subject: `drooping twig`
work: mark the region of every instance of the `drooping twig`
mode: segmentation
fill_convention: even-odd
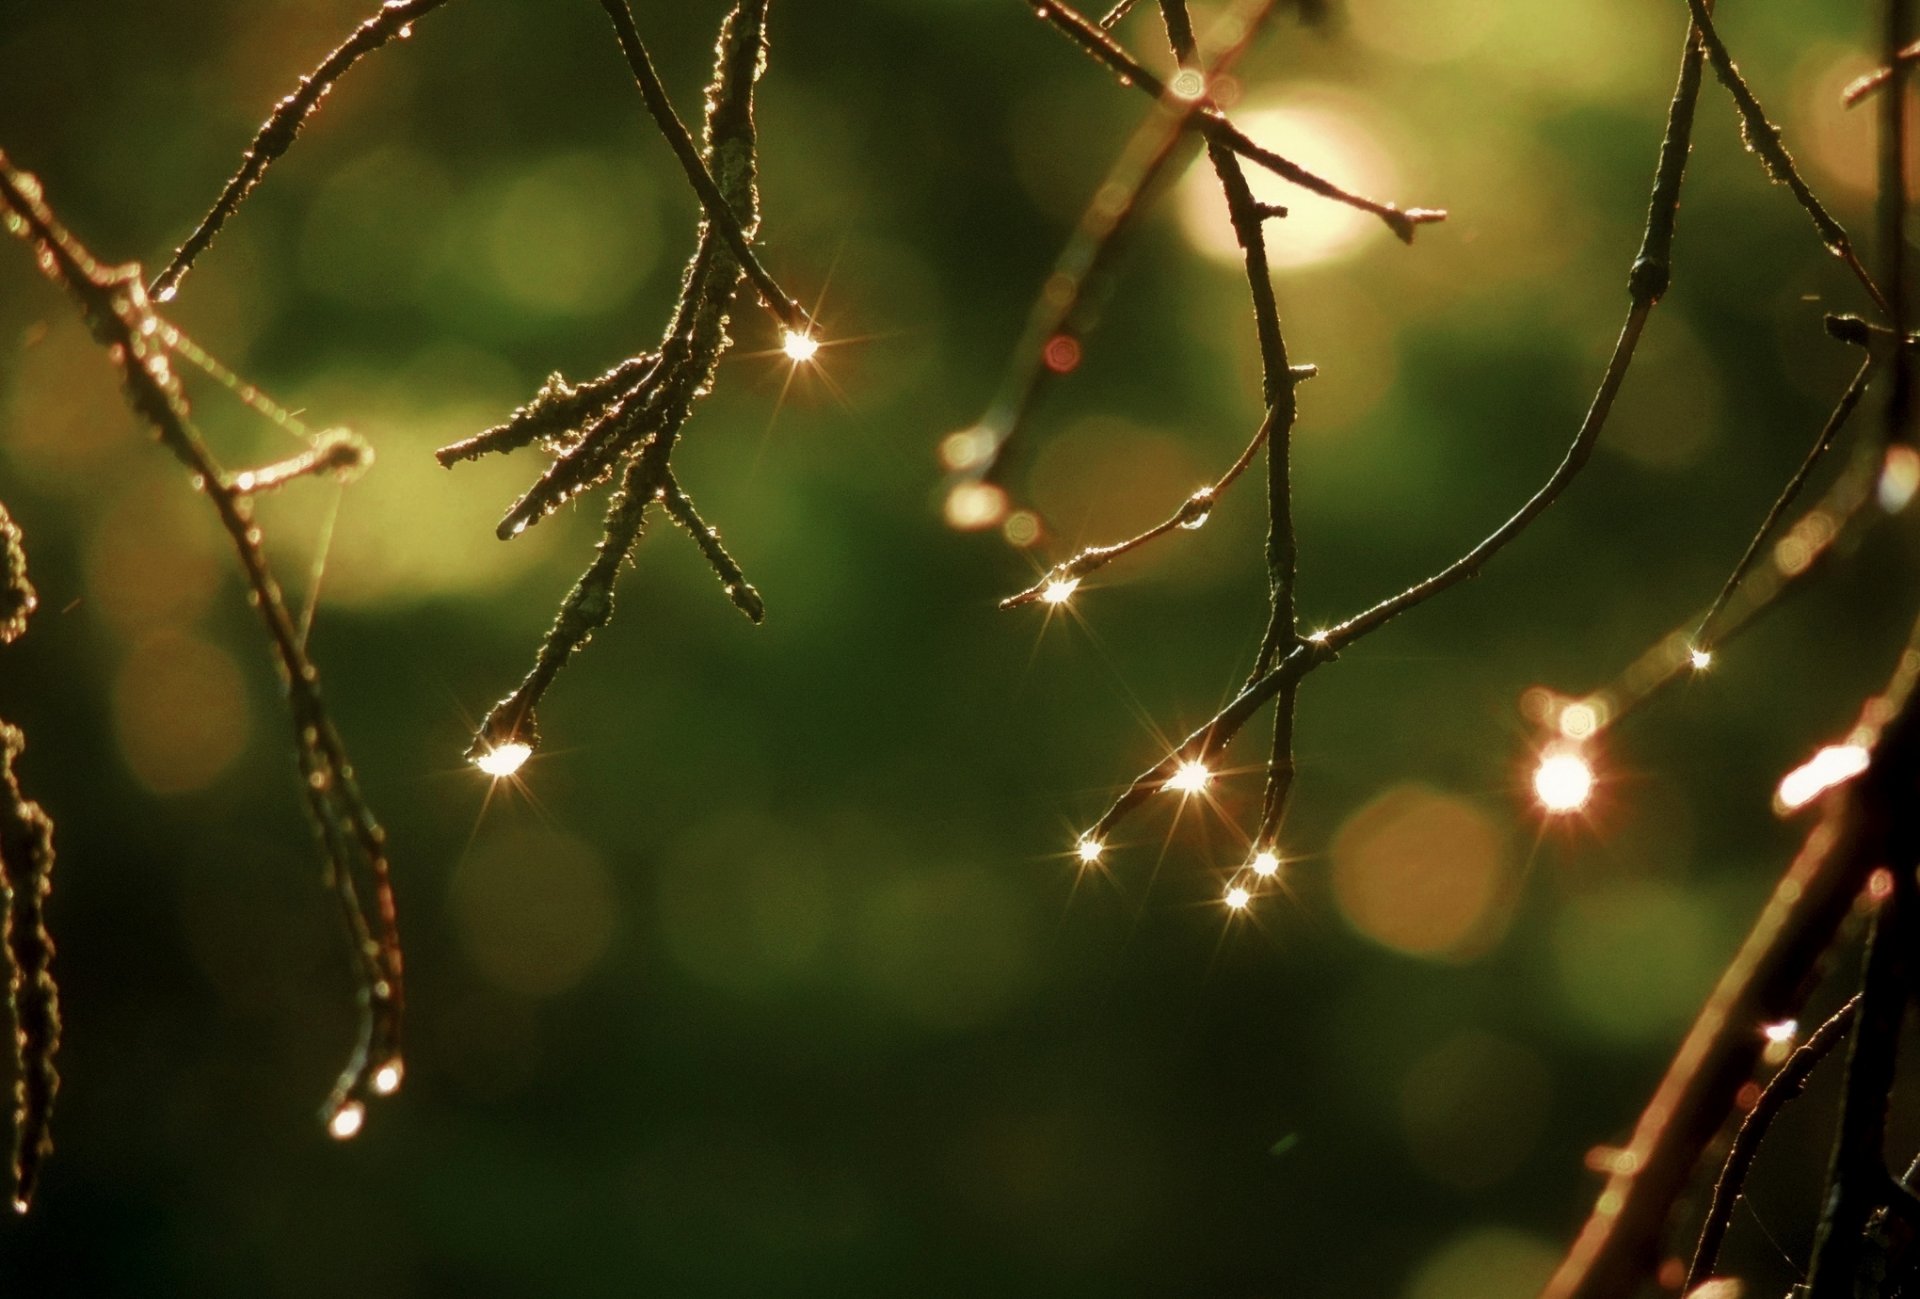
[[[1811,219],[1823,242],[1846,264],[1878,307],[1888,310],[1886,297],[1858,256],[1848,232],[1827,210],[1802,176],[1784,142],[1780,129],[1773,123],[1733,61],[1716,29],[1708,0],[1686,0],[1716,75],[1731,95],[1741,116],[1743,138],[1761,161],[1772,179],[1786,185]]]
[[[1709,617],[1694,617],[1657,640],[1606,685],[1581,698],[1600,727],[1616,725],[1684,674],[1707,667],[1721,650],[1751,628],[1786,595],[1802,586],[1854,537],[1868,518],[1882,456],[1878,445],[1863,447],[1832,486],[1787,529],[1772,549],[1770,563],[1746,558],[1726,600]]]
[[[50,969],[54,951],[45,911],[54,864],[53,823],[41,807],[24,795],[13,766],[25,748],[23,733],[0,720],[0,961],[4,961],[16,1078],[12,1167],[14,1209],[24,1213],[31,1203],[40,1166],[52,1149],[50,1119],[59,1078],[54,1062],[60,1035],[58,991]],[[22,534],[4,506],[0,505],[0,644],[10,643],[22,634],[38,600],[29,578]]]
[[[51,972],[54,945],[47,926],[46,907],[54,868],[53,823],[40,806],[22,793],[13,765],[26,746],[20,730],[0,721],[0,902],[8,981],[17,1082],[15,1088],[12,1204],[22,1214],[30,1205],[42,1163],[52,1149],[50,1119],[60,1079],[54,1064],[60,1038],[59,994]]]
[[[958,479],[954,490],[997,479],[1002,473],[1045,378],[1055,371],[1048,354],[1056,339],[1068,335],[1087,288],[1106,266],[1145,196],[1170,161],[1189,117],[1200,109],[1199,97],[1161,94],[1154,112],[1137,128],[1089,203],[1033,306],[997,395],[968,439],[967,454],[950,465]],[[1218,76],[1230,69],[1264,22],[1277,0],[1240,0],[1221,22],[1234,36],[1216,52],[1209,76]]]
[[[626,0],[599,0],[614,25],[616,35],[647,108],[700,199],[710,227],[718,232],[771,311],[788,329],[805,333],[809,326],[804,310],[776,284],[751,247],[751,230],[758,224],[756,205],[736,208],[741,188],[753,189],[751,155],[746,160],[747,175],[717,180],[670,101],[641,40]],[[722,167],[743,165],[737,153],[715,151],[715,159]]]
[[[1099,844],[1119,821],[1166,784],[1183,763],[1213,760],[1263,704],[1292,688],[1304,675],[1401,614],[1474,575],[1559,497],[1585,465],[1606,423],[1648,317],[1669,286],[1678,207],[1705,59],[1696,34],[1690,27],[1661,147],[1643,240],[1628,277],[1629,308],[1623,328],[1590,407],[1559,467],[1516,514],[1464,555],[1430,577],[1275,656],[1266,674],[1249,681],[1221,711],[1133,779],[1085,834],[1086,841]]]
[[[1179,529],[1192,529],[1204,523],[1227,489],[1241,476],[1267,441],[1276,416],[1271,409],[1251,440],[1227,471],[1212,483],[1195,490],[1167,519],[1122,542],[1087,547],[1049,569],[1037,583],[999,602],[999,609],[1011,609],[1041,601],[1056,602],[1066,597],[1086,577],[1111,562]],[[1313,367],[1302,367],[1302,378],[1313,372]]]
[[[1264,224],[1269,214],[1255,198],[1236,154],[1222,141],[1209,139],[1208,156],[1223,190],[1236,240],[1242,251],[1262,366],[1263,395],[1268,412],[1267,464],[1268,534],[1266,544],[1269,608],[1267,625],[1249,680],[1266,671],[1282,648],[1291,648],[1298,640],[1297,590],[1298,546],[1292,511],[1292,432],[1298,411],[1296,387],[1312,369],[1291,367],[1266,251]],[[1292,746],[1297,698],[1296,689],[1289,687],[1278,696],[1261,823],[1254,839],[1255,852],[1274,851],[1296,774]],[[1196,61],[1195,39],[1185,0],[1161,0],[1163,20],[1175,57],[1185,66]]]
[[[1763,546],[1780,520],[1798,497],[1817,466],[1853,413],[1866,389],[1874,370],[1874,358],[1870,353],[1863,357],[1860,366],[1820,430],[1802,463],[1785,484],[1718,594],[1701,619],[1694,637],[1695,647],[1701,654],[1710,654],[1717,641],[1718,621],[1728,604],[1759,558]]]
[[[1760,1092],[1738,1129],[1714,1188],[1709,1208],[1681,1292],[1690,1293],[1711,1276],[1747,1177],[1773,1121],[1788,1103],[1800,1095],[1812,1071],[1850,1031],[1859,1001],[1857,994],[1825,1021],[1790,1056]]]
[[[1446,211],[1434,208],[1404,208],[1350,191],[1251,139],[1211,103],[1202,103],[1187,121],[1206,136],[1297,186],[1378,217],[1402,242],[1411,243],[1418,226],[1446,219]],[[1056,27],[1097,60],[1108,66],[1123,82],[1157,98],[1165,98],[1169,87],[1124,50],[1110,34],[1066,4],[1050,0],[1026,0],[1039,17]]]
[[[322,1112],[333,1134],[346,1138],[360,1130],[368,1098],[397,1090],[401,1080],[402,960],[385,838],[358,787],[350,761],[321,696],[319,671],[309,658],[263,551],[250,500],[232,484],[192,423],[190,407],[166,346],[174,331],[153,312],[138,265],[103,266],[55,220],[34,177],[13,168],[0,152],[0,220],[34,247],[39,268],[74,299],[91,332],[119,368],[129,404],[193,477],[195,488],[207,497],[231,542],[287,691],[304,796],[349,937],[360,990],[360,1037]],[[356,876],[364,876],[374,889],[371,908],[360,898]]]
[[[625,360],[592,382],[574,388],[557,374],[506,423],[436,453],[443,465],[541,441],[554,458],[539,479],[508,511],[496,531],[509,539],[580,493],[619,475],[595,558],[572,588],[537,652],[534,666],[516,689],[495,705],[479,728],[467,755],[479,762],[506,745],[538,745],[537,706],[565,663],[611,618],[617,575],[642,534],[649,507],[661,503],[692,534],[736,605],[756,621],[765,613],[759,596],[701,518],[671,472],[670,457],[697,401],[709,390],[721,355],[730,345],[729,314],[744,271],[714,212],[739,225],[740,240],[750,240],[759,220],[752,90],[764,63],[767,0],[743,0],[725,19],[717,42],[714,77],[705,98],[706,156],[699,169],[719,187],[718,204],[707,204],[674,314],[658,352]],[[619,0],[607,4],[645,93],[644,59]]]
[[[241,167],[224,187],[216,202],[147,288],[152,300],[163,303],[172,299],[187,271],[263,177],[268,167],[290,147],[303,126],[338,80],[364,55],[396,39],[410,35],[412,23],[445,4],[447,0],[386,0],[378,12],[363,22],[309,74],[301,78],[298,89],[279,101],[243,156]]]

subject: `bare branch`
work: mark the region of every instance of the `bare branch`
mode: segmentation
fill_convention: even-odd
[[[120,370],[129,404],[192,475],[195,487],[209,499],[234,549],[287,690],[303,790],[347,929],[360,986],[360,1038],[322,1113],[332,1131],[343,1138],[359,1130],[368,1097],[395,1091],[401,1078],[402,959],[384,835],[358,788],[350,761],[321,698],[319,671],[309,658],[266,559],[248,500],[232,484],[194,427],[183,387],[171,363],[166,342],[175,332],[153,313],[136,264],[104,267],[55,220],[34,177],[14,169],[0,152],[0,215],[9,230],[34,244],[41,270],[75,300],[89,328]],[[368,877],[375,892],[371,915],[357,893],[356,868]]]
[[[386,0],[378,12],[363,22],[309,74],[301,78],[298,89],[278,102],[243,156],[241,167],[225,186],[212,207],[176,252],[167,266],[151,282],[148,291],[154,301],[164,303],[171,300],[189,269],[263,177],[268,167],[290,147],[307,120],[341,77],[364,55],[396,39],[411,35],[411,24],[444,4],[447,0]]]
[[[650,114],[676,156],[700,200],[712,227],[717,230],[776,318],[790,330],[804,332],[809,327],[805,311],[774,282],[751,248],[751,230],[757,223],[757,214],[751,203],[736,211],[740,177],[727,177],[724,186],[708,169],[708,164],[675,110],[640,38],[626,0],[601,0],[601,5],[612,20],[618,40]],[[746,20],[758,30],[764,25],[765,0],[761,0],[752,16]],[[709,123],[716,113],[715,101],[709,98]],[[726,167],[715,149],[715,161]],[[752,184],[750,171],[745,183]],[[736,191],[731,199],[726,190]]]
[[[1758,1098],[1743,1119],[1715,1185],[1710,1206],[1681,1291],[1687,1295],[1713,1275],[1719,1252],[1748,1174],[1768,1131],[1781,1110],[1801,1093],[1811,1073],[1850,1030],[1860,1000],[1857,994],[1818,1027],[1791,1055],[1760,1092]]]
[[[1844,227],[1829,213],[1801,175],[1786,147],[1779,128],[1772,122],[1732,60],[1715,27],[1708,0],[1686,0],[1716,75],[1732,96],[1741,116],[1743,139],[1762,162],[1772,180],[1785,184],[1812,220],[1823,242],[1845,263],[1882,311],[1889,310],[1886,298],[1858,256]]]

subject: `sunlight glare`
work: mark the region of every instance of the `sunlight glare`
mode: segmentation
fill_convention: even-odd
[[[1225,905],[1231,910],[1236,912],[1243,911],[1251,904],[1251,893],[1245,887],[1236,885],[1227,890],[1224,899]]]
[[[1533,784],[1538,801],[1547,812],[1558,814],[1580,810],[1589,802],[1595,781],[1593,769],[1586,759],[1576,752],[1563,750],[1544,755],[1534,773]]]
[[[513,741],[492,748],[474,758],[474,765],[486,774],[496,779],[510,777],[517,773],[533,752],[532,747],[522,742]]]
[[[1090,866],[1097,864],[1101,859],[1105,845],[1099,840],[1089,836],[1083,836],[1077,843],[1076,851],[1078,859],[1083,865]]]
[[[1281,866],[1281,861],[1278,855],[1270,849],[1262,849],[1251,859],[1250,868],[1254,874],[1264,879],[1271,879],[1277,875]]]
[[[784,331],[781,348],[785,355],[797,364],[802,364],[813,360],[822,345],[810,332],[789,329]]]
[[[385,1063],[374,1075],[372,1081],[373,1090],[380,1095],[391,1095],[399,1089],[404,1071],[398,1059]]]
[[[1079,585],[1079,579],[1075,578],[1049,580],[1041,594],[1041,599],[1048,604],[1058,606],[1067,602]]]
[[[1205,763],[1197,760],[1188,760],[1182,762],[1164,785],[1169,790],[1187,795],[1199,793],[1207,789],[1214,775]]]
[[[1689,653],[1689,663],[1695,671],[1705,671],[1711,666],[1713,659],[1712,653],[1706,649],[1694,648]]]

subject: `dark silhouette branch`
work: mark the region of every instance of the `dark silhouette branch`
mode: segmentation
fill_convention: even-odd
[[[1723,1242],[1748,1175],[1771,1125],[1786,1105],[1801,1094],[1811,1073],[1851,1029],[1859,1000],[1857,995],[1842,1006],[1797,1048],[1764,1087],[1742,1121],[1715,1184],[1709,1209],[1681,1290],[1687,1295],[1713,1274]]]

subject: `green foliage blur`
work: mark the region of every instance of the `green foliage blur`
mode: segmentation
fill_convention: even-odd
[[[583,379],[658,339],[698,214],[593,4],[461,0],[354,70],[185,283],[170,318],[315,428],[352,427],[379,455],[358,484],[299,483],[262,509],[270,548],[297,604],[337,505],[312,638],[328,696],[394,850],[411,985],[407,1084],[352,1143],[330,1141],[316,1114],[352,1035],[349,973],[298,796],[272,669],[209,511],[124,409],[105,360],[21,244],[0,244],[0,494],[25,528],[43,605],[25,641],[0,655],[0,712],[30,736],[21,777],[59,823],[54,917],[67,1024],[54,1156],[32,1215],[0,1224],[0,1294],[25,1296],[1162,1295],[1504,1299],[1531,1294],[1592,1202],[1591,1147],[1622,1140],[1677,1038],[1803,831],[1768,810],[1779,775],[1847,729],[1906,635],[1916,550],[1884,531],[1693,680],[1607,736],[1592,815],[1544,823],[1527,796],[1538,735],[1516,706],[1526,688],[1594,689],[1713,594],[1855,364],[1820,326],[1861,294],[1743,147],[1729,101],[1709,85],[1681,217],[1677,273],[1596,460],[1566,498],[1478,579],[1404,618],[1307,683],[1286,882],[1235,919],[1219,901],[1258,812],[1263,721],[1204,803],[1140,813],[1096,873],[1076,879],[1073,837],[1124,782],[1215,709],[1245,670],[1264,622],[1263,507],[1251,474],[1207,524],[1106,569],[1058,616],[993,609],[1055,558],[1152,523],[1228,464],[1258,422],[1256,361],[1239,269],[1209,253],[1204,171],[1169,185],[1126,247],[1077,371],[1050,387],[1012,486],[1049,528],[1031,549],[943,526],[938,442],[980,416],[1056,253],[1145,107],[1011,0],[777,2],[760,106],[767,261],[824,322],[820,366],[793,374],[764,315],[743,309],[717,388],[686,430],[679,473],[769,602],[767,625],[749,628],[676,529],[653,527],[615,615],[542,708],[545,751],[497,788],[459,760],[475,719],[513,684],[596,537],[601,496],[503,545],[492,524],[537,470],[532,453],[443,472],[430,449],[498,421],[555,369]],[[1451,209],[1410,248],[1302,193],[1270,228],[1293,359],[1318,364],[1296,435],[1303,610],[1330,623],[1438,568],[1507,517],[1560,460],[1617,331],[1686,17],[1680,0],[1351,0],[1313,30],[1283,16],[1239,68],[1236,113],[1262,139],[1394,201]],[[368,11],[371,0],[0,0],[0,144],[100,256],[157,266],[210,202],[267,109]],[[1870,119],[1837,106],[1867,33],[1849,7],[1723,5],[1727,38],[1822,194],[1866,242]],[[1727,1256],[1763,1292],[1783,1290],[1810,1237],[1830,1079],[1777,1130]],[[720,3],[639,5],[636,12],[684,115],[696,116]],[[230,465],[287,454],[287,435],[196,375],[196,411]],[[1145,4],[1119,35],[1164,67],[1158,20]]]

